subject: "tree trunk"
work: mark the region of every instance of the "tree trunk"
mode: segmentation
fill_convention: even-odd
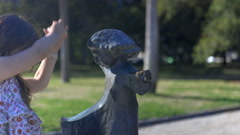
[[[68,38],[65,39],[60,52],[60,57],[61,65],[60,63],[61,75],[62,80],[65,84],[65,82],[69,82],[70,81],[69,72],[69,53],[68,42]],[[59,9],[60,17],[64,22],[65,25],[69,24],[68,23],[68,19],[67,4],[67,0],[59,0]]]
[[[157,7],[157,0],[146,0],[146,19],[145,38],[145,49],[144,64],[144,68],[145,70],[149,69],[151,71],[152,75],[152,85],[151,92],[156,92],[157,81],[158,79],[158,75],[159,69],[158,71],[159,66],[158,45],[158,35],[159,37],[158,30],[158,26]]]

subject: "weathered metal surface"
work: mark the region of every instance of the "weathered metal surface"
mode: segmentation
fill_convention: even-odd
[[[63,135],[138,135],[138,105],[136,97],[136,93],[142,95],[148,92],[150,88],[151,78],[151,74],[149,70],[140,71],[127,61],[127,60],[131,58],[136,57],[140,50],[133,40],[121,31],[112,29],[107,29],[98,32],[93,35],[88,42],[88,46],[92,53],[95,59],[97,64],[101,67],[105,75],[105,90],[103,95],[101,99],[94,105],[82,112],[73,117],[61,119],[61,124]]]

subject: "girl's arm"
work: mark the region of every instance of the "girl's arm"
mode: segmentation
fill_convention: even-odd
[[[63,23],[61,20],[57,22],[55,20],[50,27],[47,29],[49,29],[49,33],[45,36],[36,41],[33,45],[33,46],[25,50],[13,55],[0,57],[0,83],[9,78],[27,70],[28,69],[32,66],[39,62],[43,59],[47,57],[51,52],[57,52],[61,45],[61,43],[65,38],[67,33],[66,27],[65,29]]]
[[[32,94],[44,89],[48,86],[53,70],[58,56],[57,53],[56,53],[49,56],[42,61],[36,73],[35,74],[34,78],[24,78],[24,80],[27,84],[30,90],[30,94]]]

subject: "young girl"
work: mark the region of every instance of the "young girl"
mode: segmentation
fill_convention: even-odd
[[[46,88],[49,82],[55,63],[57,59],[57,52],[61,46],[62,41],[67,37],[67,31],[63,24],[62,20],[57,21],[53,21],[52,25],[46,29],[42,29],[45,33],[45,37],[39,38],[37,33],[32,26],[19,16],[11,14],[8,14],[0,16],[0,135],[41,135],[41,126],[40,128],[41,121],[38,117],[30,107],[31,95],[32,94]],[[21,78],[18,74],[25,71],[35,64],[41,61],[42,61],[34,77],[35,78]]]

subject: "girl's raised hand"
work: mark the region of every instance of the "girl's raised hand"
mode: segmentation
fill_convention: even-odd
[[[58,42],[59,41],[56,45],[55,49],[53,49],[53,53],[56,53],[60,48],[64,39],[67,37],[67,33],[68,27],[66,26],[64,26],[64,24],[62,20],[62,19],[57,20],[59,21],[53,21],[51,25],[51,27],[50,25],[47,29],[45,28],[43,29],[43,33],[44,32],[46,36],[52,36],[56,38],[57,38]]]
[[[59,34],[57,35],[61,37],[59,38],[63,38],[63,39],[67,37],[67,28],[68,30],[67,26],[64,26],[64,24],[62,20],[62,19],[57,20],[59,21],[53,21],[51,26],[46,29],[44,28],[43,30],[46,35],[46,36],[52,34]]]

